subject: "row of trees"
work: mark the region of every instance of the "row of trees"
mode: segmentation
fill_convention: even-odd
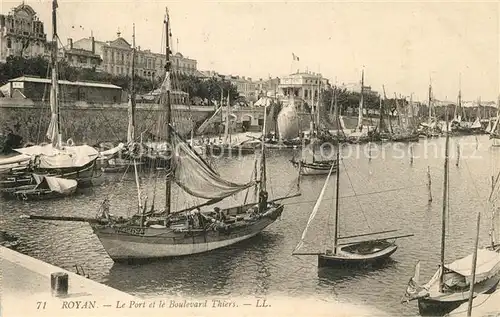
[[[358,109],[360,104],[361,94],[360,92],[347,91],[346,89],[335,87],[333,89],[327,90],[323,93],[323,100],[325,108],[329,111],[333,111],[334,104],[333,99],[335,94],[337,98],[337,103],[342,113],[345,113],[349,108],[354,109]],[[400,107],[405,108],[409,106],[409,100],[402,98],[389,98],[385,99],[378,94],[370,93],[365,93],[363,96],[363,100],[364,108],[368,110],[379,110],[382,97],[382,104],[384,109],[384,113],[394,115],[397,108],[396,101],[399,103]]]
[[[238,100],[239,96],[236,86],[227,81],[214,78],[203,79],[193,76],[181,74],[174,74],[173,88],[179,90],[189,93],[190,97],[198,97],[204,100],[220,100],[221,96],[221,89],[224,93],[224,98],[227,98],[228,91],[231,100]],[[50,74],[50,70],[49,61],[42,57],[28,58],[24,58],[17,56],[9,56],[5,63],[0,63],[0,83],[4,84],[10,79],[25,75],[29,75],[44,78],[49,78]],[[130,90],[130,80],[129,76],[119,75],[118,76],[103,72],[97,72],[93,69],[83,69],[70,66],[64,59],[59,62],[59,78],[64,80],[75,81],[89,81],[110,83],[118,86],[126,91]],[[139,94],[147,93],[159,87],[164,77],[160,77],[155,80],[147,79],[135,75],[134,80],[135,91]]]

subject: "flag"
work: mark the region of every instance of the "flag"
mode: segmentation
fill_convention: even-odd
[[[292,52],[292,57],[294,61],[299,61],[299,57],[297,56],[293,53]]]

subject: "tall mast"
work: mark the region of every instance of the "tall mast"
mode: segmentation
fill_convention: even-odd
[[[413,93],[410,94],[410,99],[409,106],[411,118],[411,126],[412,132],[415,128],[415,124],[416,126],[415,120],[415,116],[413,104]]]
[[[57,23],[57,14],[56,12],[58,7],[57,0],[52,0],[52,24],[53,28],[52,45],[51,59],[52,59],[51,82],[51,86],[52,90],[51,93],[52,97],[51,100],[52,119],[55,126],[52,131],[51,139],[56,148],[60,148],[62,141],[62,137],[60,129],[61,119],[60,121],[59,101],[58,70],[58,46]]]
[[[362,70],[361,89],[361,93],[359,106],[358,117],[358,130],[361,130],[362,128],[363,111],[364,101],[364,96],[363,98],[364,92],[364,67]]]
[[[266,131],[267,111],[266,107],[262,107],[264,108],[264,116],[263,131],[263,135],[261,145],[261,153],[260,180],[260,190],[261,194],[266,191],[266,176],[267,178],[266,169],[266,150],[265,143]]]
[[[459,113],[461,115],[462,108],[462,104],[461,87],[461,73],[459,76],[459,85],[458,102],[458,114],[456,112],[455,118],[456,118]]]
[[[337,144],[336,163],[337,161],[336,172],[336,190],[335,213],[335,227],[334,234],[333,249],[335,255],[337,252],[338,235],[339,221],[339,198],[340,173],[339,169],[340,163],[340,156],[341,144],[340,139]],[[337,125],[340,126],[339,111],[338,107],[336,107],[335,112],[336,110]]]
[[[172,152],[175,150],[171,145],[171,136],[170,131],[171,115],[170,92],[171,89],[170,84],[170,70],[171,66],[170,57],[170,45],[169,40],[170,36],[168,8],[166,8],[165,21],[164,19],[165,29],[166,60],[165,67],[165,87],[166,91],[162,95],[165,99],[163,100],[164,102],[166,117],[166,142]],[[170,214],[171,196],[171,184],[168,176],[166,182],[166,187],[165,191],[166,195],[165,204],[165,210],[166,214]],[[171,158],[173,153],[168,154],[167,165],[170,170],[171,168]]]
[[[392,121],[392,117],[390,112],[388,115],[390,131],[391,135],[393,132]],[[385,89],[385,85],[381,86],[383,87],[384,99],[384,105],[386,104],[387,98]]]
[[[224,136],[224,142],[227,143],[229,135],[229,119],[230,105],[229,94],[229,90],[228,93],[226,108],[226,120]]]
[[[441,249],[441,253],[440,262],[441,272],[439,282],[439,292],[443,292],[444,276],[445,247],[446,227],[446,215],[448,195],[448,177],[449,155],[449,129],[447,128],[445,134],[446,132],[445,151],[444,171],[443,188],[443,195],[442,216]],[[447,107],[445,112],[446,120],[446,128],[448,125],[448,109]]]
[[[135,71],[135,24],[133,24],[132,47],[131,75],[130,80],[130,84],[129,107],[129,124],[127,137],[127,141],[129,144],[135,140],[135,110],[136,106],[135,93],[134,81]]]
[[[432,88],[431,84],[429,84],[428,97],[428,105],[429,119],[429,123],[431,122],[432,118]]]

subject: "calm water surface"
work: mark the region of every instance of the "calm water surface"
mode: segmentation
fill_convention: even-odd
[[[303,196],[284,201],[286,205],[282,218],[256,237],[240,244],[210,253],[138,265],[114,264],[86,223],[51,222],[20,219],[19,215],[28,214],[94,216],[105,196],[112,199],[111,212],[117,215],[134,213],[137,207],[137,192],[132,174],[107,175],[105,184],[67,199],[34,203],[0,200],[3,228],[20,236],[22,242],[19,251],[74,272],[74,264],[82,265],[92,279],[123,291],[144,297],[176,295],[187,296],[258,295],[309,296],[371,306],[394,315],[417,315],[416,304],[401,305],[400,301],[417,260],[421,259],[421,279],[428,279],[435,271],[439,262],[444,150],[444,137],[414,144],[411,151],[408,144],[399,144],[396,149],[390,144],[372,146],[372,160],[368,159],[368,145],[347,146],[342,150],[345,157],[340,176],[340,236],[399,228],[398,234],[413,233],[414,237],[398,240],[398,250],[387,265],[378,269],[350,272],[328,269],[318,270],[315,256],[291,256],[292,251],[298,242],[325,179],[324,176],[302,177],[300,188]],[[500,148],[492,148],[487,136],[450,139],[450,204],[446,251],[447,262],[471,253],[473,249],[477,211],[482,211],[480,244],[487,244],[490,215],[485,203],[491,184],[491,176],[499,171]],[[297,173],[288,160],[295,154],[291,151],[275,151],[268,154],[268,190],[272,198],[296,192]],[[334,205],[335,177],[332,177],[319,212],[307,234],[303,251],[316,251],[331,241]],[[213,162],[220,174],[235,181],[246,182],[252,177],[253,155],[238,160],[218,159]],[[142,180],[144,193],[149,195],[149,205],[153,197],[153,187],[158,186],[154,204],[164,204],[163,181],[154,182],[154,175],[145,175]],[[173,198],[175,210],[196,203],[193,199],[176,190]],[[433,202],[428,204],[427,177],[427,166],[431,173]],[[244,200],[244,194],[228,200],[225,205],[234,205]],[[456,146],[458,142],[463,147],[458,168]],[[414,159],[411,165],[408,153],[413,153]]]

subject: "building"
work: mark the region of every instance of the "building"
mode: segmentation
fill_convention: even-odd
[[[257,98],[259,98],[265,96],[276,96],[278,93],[278,88],[280,83],[280,79],[278,77],[274,78],[269,77],[268,79],[262,80],[264,79],[259,79],[259,80],[255,82],[256,92]]]
[[[122,103],[122,88],[111,84],[88,82],[73,82],[65,80],[59,80],[60,94],[60,99],[62,103],[68,102],[83,101],[87,103],[101,103],[105,104],[118,103]],[[48,101],[50,96],[51,80],[43,78],[23,76],[12,79],[5,85],[0,88],[6,97],[17,98],[26,98],[35,101]]]
[[[281,78],[278,88],[279,90],[278,95],[282,97],[297,97],[302,99],[309,105],[314,105],[318,97],[320,89],[323,90],[329,88],[329,81],[320,74],[311,72],[296,72],[298,73],[291,74],[285,77]]]
[[[241,98],[242,97],[246,99],[246,100],[250,102],[254,102],[257,100],[256,91],[256,85],[252,80],[250,77],[238,76],[229,75],[224,77],[224,79],[230,82],[235,86],[236,86],[238,92]]]
[[[44,24],[38,18],[32,7],[24,3],[12,9],[10,13],[6,15],[0,15],[0,62],[5,62],[8,56],[17,56],[29,58],[39,56],[46,56],[50,55],[50,46],[47,42],[47,36],[44,30]]]
[[[346,89],[346,91],[351,92],[355,92],[360,93],[361,91],[361,84],[360,82],[358,83],[353,83],[343,84],[338,87],[341,89]],[[369,94],[374,95],[378,95],[378,92],[372,90],[370,86],[363,85],[363,93],[369,95]]]
[[[73,49],[79,49],[93,52],[99,56],[102,61],[100,65],[99,70],[119,76],[129,75],[131,71],[132,45],[122,37],[120,32],[117,32],[117,38],[112,41],[96,41],[93,37],[85,38],[75,41],[71,41]],[[135,72],[139,77],[156,80],[164,74],[165,54],[155,53],[148,50],[142,50],[140,46],[136,47],[135,67]],[[175,54],[171,54],[170,59],[172,63],[172,71],[176,73],[196,76],[200,74],[197,69],[197,61],[184,56],[178,52]]]
[[[94,39],[92,36],[90,41],[94,42],[91,46],[91,50],[87,50],[79,48],[74,48],[73,43],[71,38],[68,39],[68,43],[66,47],[62,48],[61,53],[62,57],[67,61],[70,66],[78,68],[86,68],[91,69],[95,71],[102,71],[101,64],[102,61],[101,56],[95,53],[95,45]]]

